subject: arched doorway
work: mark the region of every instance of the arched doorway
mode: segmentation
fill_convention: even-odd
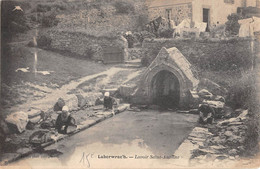
[[[180,84],[178,78],[172,73],[166,70],[161,70],[163,71],[158,72],[153,78],[151,82],[153,84],[151,84],[153,104],[155,104],[165,108],[174,108],[178,106],[180,101]]]

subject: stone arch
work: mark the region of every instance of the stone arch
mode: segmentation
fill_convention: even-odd
[[[156,74],[162,71],[167,71],[173,74],[177,79],[179,83],[179,107],[185,107],[189,105],[190,99],[190,93],[189,95],[190,90],[194,90],[197,86],[199,81],[195,78],[191,70],[191,65],[185,57],[181,53],[178,49],[174,47],[167,49],[163,47],[160,51],[157,56],[143,74],[142,79],[139,84],[137,88],[132,95],[132,103],[141,104],[153,104],[153,92],[152,81]]]
[[[180,88],[179,81],[176,76],[172,73],[166,70],[161,70],[163,71],[158,72],[153,78],[151,82],[151,91],[153,104],[158,105],[162,107],[169,108],[175,108],[179,106],[180,94]]]
[[[150,70],[148,74],[147,75],[146,80],[148,88],[148,98],[150,99],[149,102],[152,103],[153,101],[153,86],[152,88],[153,79],[159,72],[163,71],[167,71],[171,73],[177,78],[179,85],[179,104],[180,106],[184,104],[186,93],[187,86],[185,78],[181,70],[174,66],[170,65],[160,64],[162,65],[159,65]]]

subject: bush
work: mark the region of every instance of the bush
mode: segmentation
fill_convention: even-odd
[[[246,121],[247,130],[245,138],[245,151],[244,156],[251,156],[256,155],[259,151],[259,147],[258,143],[259,137],[259,117],[257,117],[258,113],[259,112],[251,112],[253,113],[247,122]]]
[[[147,57],[142,57],[141,60],[141,65],[144,66],[148,67],[150,64],[149,58]]]
[[[119,14],[126,14],[133,13],[135,10],[135,8],[133,4],[129,2],[125,1],[116,1],[114,4],[115,10],[116,8],[116,13]]]
[[[159,33],[159,37],[166,38],[173,38],[173,35],[174,29],[166,29],[168,30],[164,30],[164,31]]]
[[[149,21],[148,15],[142,14],[140,14],[137,19],[137,27],[141,29],[142,30],[144,30],[146,25]]]
[[[157,48],[151,48],[153,49],[146,50],[144,51],[144,55],[141,59],[141,62],[142,66],[149,66],[153,61],[156,57],[158,55],[159,51]],[[151,55],[153,56],[155,57],[151,57]]]
[[[59,21],[58,20],[56,17],[56,15],[57,14],[53,13],[47,16],[43,16],[42,21],[42,26],[45,27],[50,27],[57,26]]]
[[[44,12],[51,11],[51,7],[47,5],[38,4],[36,8],[37,12]]]
[[[30,4],[25,2],[9,1],[3,1],[1,4],[1,22],[2,38],[8,38],[3,41],[7,41],[11,39],[11,37],[18,33],[22,33],[28,30],[29,28],[26,21],[26,16],[24,15],[25,11],[26,10],[30,8]],[[21,7],[24,11],[17,10],[13,11],[13,10],[15,6],[21,6]]]
[[[29,47],[35,47],[35,45],[33,41],[31,41],[26,45]]]
[[[241,108],[247,109],[253,106],[251,105],[258,104],[255,102],[255,98],[258,97],[254,94],[256,93],[255,82],[254,77],[252,73],[248,73],[248,74],[241,75],[243,76],[239,79],[240,80],[230,87],[227,98],[228,102],[226,103],[229,104],[232,108],[236,109]]]
[[[94,57],[95,51],[92,47],[87,47],[87,48],[84,53],[84,57],[88,59],[92,59]]]
[[[36,22],[37,20],[36,16],[35,15],[31,15],[30,17],[31,21]]]
[[[62,11],[66,10],[68,8],[64,5],[60,5],[59,4],[55,5],[55,8]]]
[[[44,35],[40,36],[37,40],[37,43],[38,47],[45,48],[49,48],[51,46],[51,42],[52,42],[51,38]]]
[[[30,29],[28,25],[26,24],[21,24],[16,22],[12,22],[10,25],[10,27],[9,31],[17,33],[23,33],[29,30]]]
[[[259,136],[259,102],[257,94],[257,90],[256,86],[255,76],[257,76],[257,72],[254,72],[254,73],[250,71],[249,73],[243,75],[235,85],[231,86],[228,95],[227,99],[227,104],[231,106],[234,110],[235,109],[239,108],[248,109],[249,113],[249,117],[245,124],[247,126],[247,130],[245,134],[245,139],[244,143],[245,149],[244,156],[251,156],[256,154],[259,150],[258,142]]]
[[[228,35],[237,35],[239,33],[240,25],[238,22],[239,19],[242,19],[240,15],[234,13],[232,14],[227,17],[228,21],[224,24],[226,24],[226,30],[225,30]]]
[[[134,35],[135,39],[137,39],[141,44],[145,38],[147,38],[151,39],[157,37],[155,35],[147,31],[142,31],[140,32],[135,32]]]
[[[199,42],[188,40],[182,40],[167,39],[163,40],[158,40],[158,43],[151,40],[147,40],[146,50],[144,56],[148,56],[151,63],[158,54],[162,47],[170,48],[174,47],[178,48],[181,52],[190,62],[192,64],[197,67],[202,71],[208,70],[213,71],[223,71],[228,72],[226,71],[243,70],[247,70],[252,68],[252,58],[253,58],[250,47],[250,42],[245,40],[238,39],[234,39],[226,41],[212,42],[208,42],[207,40]],[[151,47],[148,46],[151,41]],[[255,45],[256,47],[259,45]]]

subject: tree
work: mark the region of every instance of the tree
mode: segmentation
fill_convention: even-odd
[[[238,22],[239,19],[243,19],[242,18],[239,14],[233,13],[231,14],[227,17],[228,21],[224,24],[226,24],[226,28],[225,30],[227,34],[232,35],[237,35],[239,33],[240,25]]]
[[[18,33],[22,33],[28,30],[29,28],[26,22],[26,18],[24,14],[25,9],[29,7],[30,6],[29,4],[25,2],[7,1],[2,1],[1,10],[1,21],[2,37],[3,41],[10,40],[12,36]],[[15,10],[15,9],[17,6],[21,7],[22,10]]]

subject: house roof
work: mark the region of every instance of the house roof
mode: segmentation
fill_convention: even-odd
[[[192,0],[148,0],[149,2],[148,1],[148,6],[149,8],[160,7],[171,6],[175,5],[188,3],[194,1]]]

